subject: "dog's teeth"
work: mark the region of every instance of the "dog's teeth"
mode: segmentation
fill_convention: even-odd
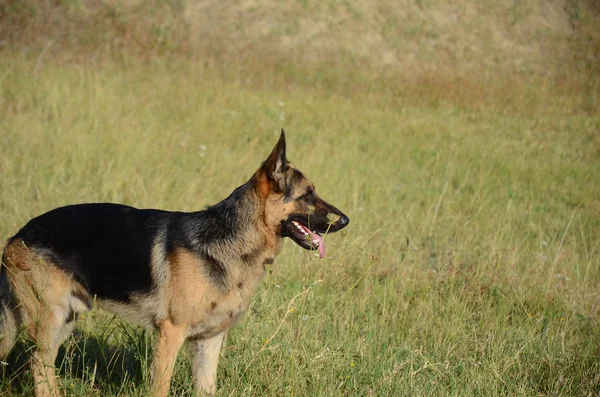
[[[295,221],[292,221],[292,223],[305,237],[309,235],[309,233],[304,226],[299,223]]]

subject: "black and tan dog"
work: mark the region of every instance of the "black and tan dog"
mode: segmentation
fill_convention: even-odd
[[[317,250],[323,257],[325,245],[320,233],[339,231],[349,223],[348,218],[336,208],[319,198],[311,182],[286,159],[284,131],[270,155],[248,182],[239,187],[227,198],[203,211],[188,213],[135,208],[116,204],[83,204],[58,208],[33,219],[8,241],[2,257],[3,266],[0,275],[0,357],[10,349],[22,324],[36,345],[31,358],[36,397],[59,395],[53,367],[59,346],[71,332],[77,315],[91,309],[93,296],[108,310],[144,326],[158,329],[158,336],[153,367],[152,392],[154,396],[167,396],[177,353],[186,340],[192,361],[194,382],[198,393],[214,394],[216,387],[216,370],[220,348],[227,331],[245,311],[265,271],[265,264],[270,264],[281,249],[283,237],[289,237],[303,248]]]

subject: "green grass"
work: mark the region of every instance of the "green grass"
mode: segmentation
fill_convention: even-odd
[[[196,210],[221,199],[250,177],[275,143],[281,125],[288,131],[288,157],[314,181],[321,196],[347,213],[352,222],[344,232],[326,237],[329,256],[322,261],[288,242],[267,275],[245,318],[230,331],[219,369],[218,395],[275,396],[401,396],[541,396],[600,395],[600,125],[598,80],[591,79],[584,88],[540,80],[489,81],[490,85],[472,86],[458,81],[422,80],[418,86],[389,77],[394,89],[351,68],[314,74],[314,69],[288,66],[244,69],[242,64],[224,65],[161,57],[147,61],[125,57],[66,64],[5,51],[0,56],[0,236],[10,237],[30,218],[54,207],[79,202],[108,201],[173,210]],[[66,343],[57,363],[68,396],[146,396],[153,335],[96,309],[80,320],[77,333]],[[24,366],[29,345],[22,341],[0,373],[0,396],[31,396],[32,381]],[[171,395],[193,395],[187,356],[181,355]]]

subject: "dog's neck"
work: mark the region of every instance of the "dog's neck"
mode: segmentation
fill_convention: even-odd
[[[220,256],[226,256],[221,259],[227,263],[243,263],[247,265],[258,265],[270,260],[278,254],[282,245],[282,237],[278,230],[266,224],[265,203],[257,188],[256,178],[252,177],[249,181],[235,189],[227,198],[203,211],[194,214],[203,220],[197,224],[202,226],[194,229],[194,239],[209,250]]]

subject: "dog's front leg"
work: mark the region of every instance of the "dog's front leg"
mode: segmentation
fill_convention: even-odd
[[[214,395],[216,391],[216,377],[219,355],[222,343],[226,335],[226,331],[211,338],[203,340],[193,339],[188,340],[188,348],[192,364],[193,376],[196,392],[199,396],[206,395]]]
[[[182,344],[185,341],[186,327],[174,325],[170,320],[165,320],[159,323],[159,330],[153,366],[152,393],[152,397],[167,397],[169,391],[170,383],[177,356]]]

